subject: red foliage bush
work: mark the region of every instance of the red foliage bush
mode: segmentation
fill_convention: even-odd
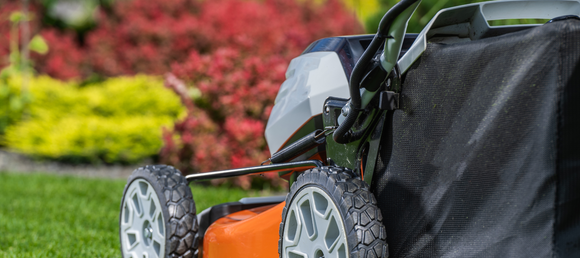
[[[81,79],[86,73],[87,69],[86,53],[79,46],[71,32],[64,32],[50,28],[41,30],[40,34],[46,41],[48,43],[50,50],[46,55],[32,54],[31,58],[35,61],[35,67],[42,73],[50,75],[51,77],[65,80],[72,79]]]
[[[339,2],[331,0],[320,6],[314,6],[292,1],[272,0],[261,2],[250,2],[238,0],[218,0],[203,2],[201,6],[200,24],[206,25],[201,31],[212,43],[210,48],[190,51],[186,61],[175,63],[172,67],[173,74],[201,90],[202,97],[193,102],[194,107],[187,118],[177,123],[173,132],[166,132],[165,137],[166,144],[161,154],[164,160],[174,164],[187,172],[204,171],[257,165],[262,161],[267,159],[269,155],[263,135],[266,122],[279,86],[283,82],[285,71],[290,60],[301,53],[308,44],[316,39],[329,36],[359,33],[362,29],[352,14],[345,10]],[[247,188],[251,183],[247,177],[237,178],[237,184]],[[170,76],[167,81],[168,86],[176,89],[175,80]],[[273,180],[278,175],[270,174],[265,176]],[[187,100],[185,91],[176,90]]]
[[[157,1],[133,0],[131,1],[116,1],[111,10],[100,12],[98,18],[99,24],[97,28],[86,36],[87,58],[94,73],[109,76],[124,74],[144,73],[153,74],[162,74],[168,71],[171,63],[185,60],[188,51],[199,48],[204,46],[196,39],[201,35],[198,31],[199,24],[197,14],[200,9],[198,1],[190,0],[171,0]]]

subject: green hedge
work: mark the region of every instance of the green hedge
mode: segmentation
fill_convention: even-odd
[[[162,145],[160,129],[164,126],[169,127],[185,111],[178,97],[171,91],[163,87],[163,83],[160,78],[138,75],[133,77],[122,77],[109,79],[101,83],[88,85],[82,87],[74,83],[67,83],[43,76],[32,78],[29,89],[33,97],[27,113],[21,122],[7,128],[5,136],[5,144],[10,149],[37,157],[75,162],[106,163],[134,163],[157,154]],[[19,76],[9,79],[9,84],[20,85],[22,80]]]

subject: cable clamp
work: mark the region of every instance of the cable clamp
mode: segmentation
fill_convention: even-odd
[[[326,126],[324,130],[315,136],[315,139],[319,139],[324,136],[325,137],[330,135],[334,133],[334,131],[339,127],[335,126]]]

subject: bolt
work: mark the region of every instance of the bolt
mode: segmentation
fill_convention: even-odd
[[[146,229],[145,227],[144,234],[145,238],[152,239],[153,231],[152,227],[149,225]]]
[[[327,113],[327,115],[330,111],[330,110],[329,106],[326,106],[325,109],[325,113]]]
[[[348,116],[348,115],[350,111],[350,105],[348,104],[344,106],[341,110],[342,115],[344,116]]]

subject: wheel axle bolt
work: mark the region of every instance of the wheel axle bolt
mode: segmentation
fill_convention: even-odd
[[[153,228],[152,230],[151,226],[149,226],[144,229],[144,234],[145,238],[152,239],[153,232]]]

